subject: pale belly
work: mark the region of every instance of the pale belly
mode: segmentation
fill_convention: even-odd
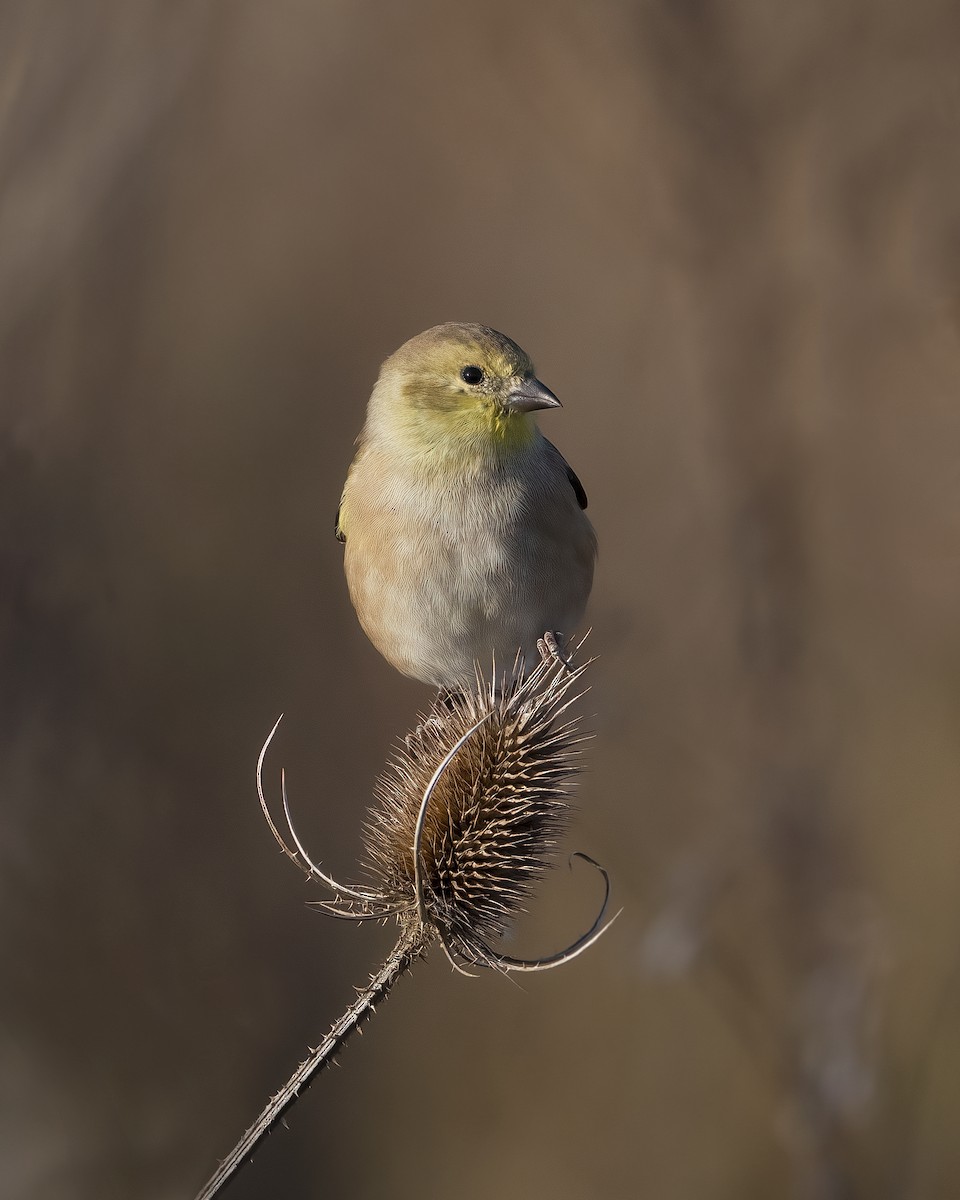
[[[387,525],[374,545],[360,537],[347,539],[345,566],[350,593],[366,634],[381,653],[402,672],[442,688],[472,681],[478,665],[488,678],[495,662],[497,674],[512,667],[519,652],[529,666],[537,662],[537,640],[547,630],[570,636],[578,626],[589,595],[593,570],[593,539],[586,518],[577,510],[574,521],[554,522],[563,535],[547,527],[491,520],[489,509],[479,522],[447,513],[445,519],[420,523],[412,539]]]

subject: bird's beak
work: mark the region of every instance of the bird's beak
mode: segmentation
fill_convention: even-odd
[[[535,378],[530,378],[519,383],[508,393],[505,404],[507,411],[513,413],[526,413],[537,410],[561,407],[561,402],[548,388]]]

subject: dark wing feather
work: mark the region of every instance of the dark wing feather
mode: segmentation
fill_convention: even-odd
[[[579,478],[571,467],[567,463],[566,468],[568,478],[576,495],[579,506],[582,510],[586,510],[588,506],[588,498],[584,488]]]
[[[335,520],[335,532],[336,540],[341,543],[345,543],[346,539],[346,535],[341,528],[340,522],[340,518],[342,506],[342,501],[337,510]]]
[[[566,461],[561,453],[548,439],[544,439],[563,467],[576,496],[580,508],[585,511],[588,506],[588,498],[585,490],[578,476]]]

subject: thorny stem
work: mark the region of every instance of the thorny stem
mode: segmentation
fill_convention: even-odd
[[[195,1199],[213,1200],[255,1152],[260,1143],[310,1083],[370,1015],[400,977],[425,952],[432,941],[439,940],[453,966],[463,971],[456,959],[505,971],[541,971],[570,961],[598,939],[612,923],[603,924],[611,889],[606,871],[585,854],[573,855],[597,867],[604,880],[606,896],[592,928],[564,950],[541,959],[525,960],[499,954],[486,945],[467,917],[468,930],[456,926],[456,902],[451,911],[428,902],[422,844],[427,811],[438,783],[465,744],[488,720],[498,715],[501,724],[511,721],[515,736],[519,728],[531,799],[517,801],[521,818],[540,822],[538,854],[523,845],[517,854],[522,887],[525,872],[544,869],[543,856],[550,845],[549,806],[538,812],[534,799],[545,787],[555,806],[563,807],[563,779],[572,772],[569,762],[576,722],[557,725],[574,699],[568,692],[585,668],[572,669],[560,656],[545,657],[540,667],[501,696],[491,682],[489,694],[478,671],[476,696],[465,699],[452,728],[482,713],[448,750],[442,738],[434,737],[430,750],[443,758],[419,797],[421,784],[409,766],[401,770],[401,792],[386,798],[408,816],[417,811],[413,842],[413,897],[407,886],[388,879],[383,890],[345,886],[326,874],[309,856],[293,826],[283,772],[280,777],[284,814],[295,849],[289,846],[272,818],[262,787],[262,766],[279,721],[265,741],[257,763],[257,790],[264,817],[280,848],[309,876],[331,890],[334,899],[318,902],[324,912],[346,919],[363,920],[397,916],[401,927],[400,939],[370,983],[270,1102]],[[482,898],[504,916],[511,912],[511,904],[489,896],[489,890],[503,886],[496,870],[479,887]],[[381,823],[406,843],[407,830],[388,807],[380,813]],[[510,824],[495,816],[495,803],[486,817],[495,824],[502,842]],[[451,835],[457,832],[452,814],[446,813]],[[477,829],[457,835],[477,840]],[[556,661],[564,668],[563,676],[553,672]],[[512,907],[517,907],[517,880],[513,891]]]
[[[356,1000],[334,1024],[325,1038],[296,1069],[288,1081],[271,1100],[197,1196],[195,1200],[212,1200],[252,1156],[259,1144],[320,1071],[329,1064],[348,1039],[372,1014],[376,1005],[385,998],[397,981],[425,950],[424,929],[418,923],[403,931],[397,943],[368,986],[359,992]]]

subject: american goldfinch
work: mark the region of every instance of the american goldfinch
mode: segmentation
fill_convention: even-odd
[[[336,518],[336,537],[345,544],[345,569],[350,595],[364,631],[383,656],[404,674],[439,687],[458,690],[474,679],[477,665],[511,668],[519,651],[530,669],[538,659],[538,638],[554,651],[580,622],[592,584],[596,549],[595,532],[584,512],[588,501],[582,485],[559,451],[541,434],[531,414],[560,406],[560,401],[536,378],[530,357],[508,337],[480,324],[446,323],[413,337],[384,362],[372,394]]]

